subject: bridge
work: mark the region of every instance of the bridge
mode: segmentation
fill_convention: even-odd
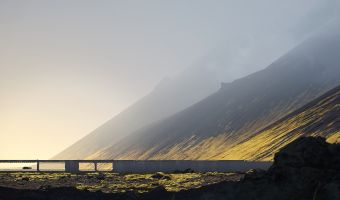
[[[25,171],[30,172],[65,172],[69,173],[92,172],[108,171],[118,173],[143,173],[166,172],[183,171],[189,169],[199,172],[244,172],[253,169],[267,169],[271,166],[272,162],[249,161],[241,160],[0,160],[0,164],[13,164],[24,163],[29,165],[27,166],[35,166],[34,168],[28,167],[13,169],[0,169],[0,172],[21,172]],[[61,170],[42,169],[41,164],[58,164],[63,166]],[[80,166],[82,164],[95,166],[91,169],[82,170]],[[110,166],[108,169],[99,169],[98,166],[103,164]]]

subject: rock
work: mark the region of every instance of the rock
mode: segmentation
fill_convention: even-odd
[[[151,178],[155,179],[170,180],[171,180],[171,177],[170,176],[165,174],[162,172],[157,172],[157,173],[151,176]]]
[[[332,158],[331,151],[330,153],[328,146],[330,145],[326,142],[325,138],[319,137],[311,138],[313,137],[302,137],[283,147],[279,152],[275,154],[273,167],[293,167],[298,168],[305,167],[322,168],[329,167],[329,162]]]
[[[332,169],[337,170],[339,171],[340,169],[340,145],[338,142],[337,144],[333,144],[329,145],[328,150],[329,148],[330,155],[331,153],[332,158],[329,164]]]
[[[158,186],[160,187],[157,187],[153,189],[149,192],[143,195],[144,196],[140,199],[146,200],[150,200],[163,199],[161,200],[166,199],[171,199],[169,198],[170,196],[169,194],[163,186]]]
[[[166,192],[166,190],[163,186],[159,186],[155,188],[150,191],[150,193],[155,193],[153,194],[158,193]]]
[[[28,177],[24,177],[20,180],[25,181],[29,181],[29,178]]]
[[[43,185],[39,187],[39,190],[48,190],[52,188],[52,186],[50,185]]]
[[[182,172],[185,173],[195,173],[195,171],[190,168],[186,169]]]
[[[28,170],[33,169],[31,168],[33,167],[25,166],[21,169],[26,170]]]
[[[103,180],[107,177],[104,176],[106,175],[101,173],[95,177],[97,178],[95,179],[99,180]]]
[[[325,185],[319,187],[315,192],[314,199],[319,200],[331,200],[340,199],[340,184],[338,183],[332,182]]]
[[[190,168],[183,170],[176,170],[172,173],[195,173],[195,171]]]
[[[244,179],[248,179],[246,180],[253,179],[258,179],[262,178],[265,175],[266,171],[261,169],[252,169],[248,171],[245,174]]]

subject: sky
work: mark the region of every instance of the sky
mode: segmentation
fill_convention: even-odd
[[[204,0],[172,1],[158,0],[135,1],[123,0],[108,1],[70,0],[0,0],[0,159],[48,159],[87,134],[100,125],[126,108],[151,91],[163,78],[175,76],[193,67],[207,67],[216,72],[217,81],[232,80],[253,72],[266,66],[300,42],[307,35],[336,12],[333,5],[336,0],[288,0],[284,1],[274,0],[260,0],[256,1],[240,0]]]

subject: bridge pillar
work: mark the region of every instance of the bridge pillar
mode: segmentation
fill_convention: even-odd
[[[79,167],[79,161],[67,160],[65,162],[65,172],[70,173],[76,173],[80,172]]]
[[[94,171],[97,172],[97,162],[94,162]]]
[[[37,172],[41,171],[40,170],[40,163],[41,162],[37,161]]]

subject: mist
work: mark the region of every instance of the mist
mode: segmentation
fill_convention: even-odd
[[[335,0],[297,0],[282,1],[262,0],[254,2],[243,1],[149,1],[145,2],[127,1],[0,1],[1,42],[0,50],[0,132],[2,139],[0,143],[0,158],[49,158],[95,129],[148,94],[163,90],[163,88],[173,88],[184,87],[177,93],[172,93],[171,98],[178,99],[166,103],[171,105],[162,116],[156,115],[150,118],[149,123],[158,117],[165,117],[189,106],[219,89],[220,82],[229,82],[264,68],[324,26],[338,18],[339,3]],[[180,94],[177,98],[173,96]],[[34,143],[39,140],[39,144]]]

